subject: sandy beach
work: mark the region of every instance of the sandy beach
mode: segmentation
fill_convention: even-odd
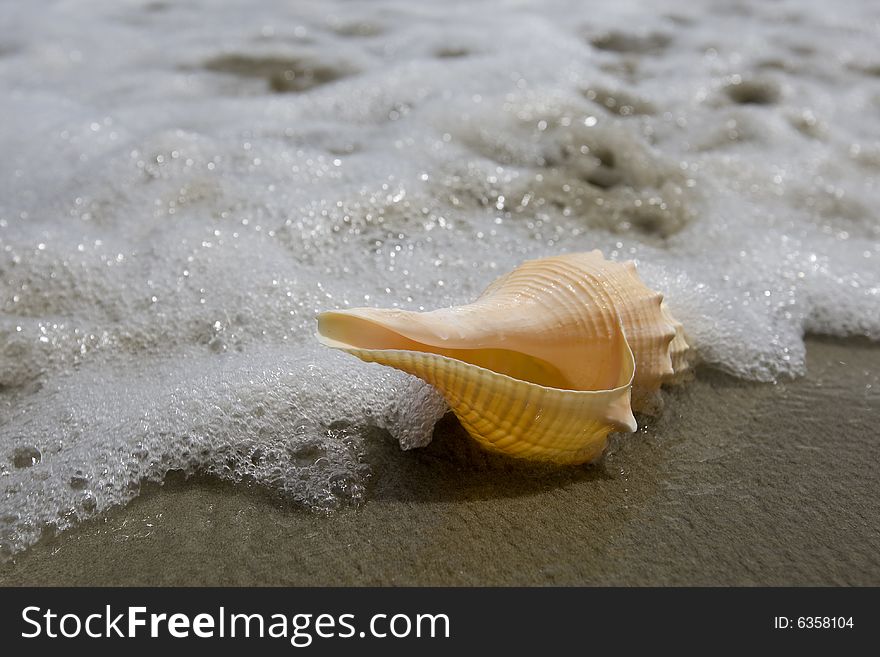
[[[668,391],[663,416],[645,421],[640,433],[620,438],[614,451],[596,466],[563,469],[535,467],[480,452],[449,416],[441,422],[429,447],[404,453],[389,436],[378,433],[369,440],[373,469],[366,503],[328,515],[302,511],[260,489],[231,485],[214,479],[171,477],[162,488],[150,484],[136,500],[57,536],[47,537],[0,569],[0,585],[810,585],[880,585],[880,484],[875,471],[880,455],[876,422],[880,399],[880,347],[867,341],[814,339],[808,341],[808,376],[774,385],[745,383],[704,368],[690,384]]]

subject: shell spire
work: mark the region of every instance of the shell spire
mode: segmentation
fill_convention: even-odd
[[[680,324],[668,313],[662,295],[647,288],[638,277],[633,263],[620,264],[605,260],[599,251],[527,261],[493,283],[471,304],[421,313],[394,309],[362,308],[321,313],[318,318],[318,339],[327,346],[346,351],[366,361],[388,365],[421,378],[439,389],[469,434],[488,449],[520,457],[564,463],[583,463],[601,455],[611,431],[633,431],[638,427],[632,413],[632,399],[644,399],[686,367],[686,344]]]

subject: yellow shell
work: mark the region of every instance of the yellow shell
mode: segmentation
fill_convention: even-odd
[[[489,449],[515,456],[561,463],[580,463],[596,459],[604,450],[609,432],[636,430],[630,400],[646,400],[660,385],[685,369],[687,346],[680,324],[669,314],[661,294],[646,287],[637,276],[633,262],[620,263],[605,260],[599,251],[528,261],[494,282],[472,304],[422,313],[392,309],[363,308],[321,313],[318,318],[318,338],[323,344],[349,352],[363,360],[388,365],[422,378],[439,390],[470,435]]]

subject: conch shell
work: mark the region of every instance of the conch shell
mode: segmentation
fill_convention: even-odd
[[[415,375],[438,389],[469,434],[486,448],[514,456],[560,463],[584,463],[602,455],[610,431],[636,431],[631,403],[649,399],[659,386],[687,369],[687,344],[680,324],[670,315],[661,295],[642,284],[633,262],[619,263],[605,260],[599,250],[528,261],[494,282],[471,304],[421,313],[394,309],[363,308],[322,312],[318,317],[318,339],[325,345],[351,353],[365,361],[387,365]]]

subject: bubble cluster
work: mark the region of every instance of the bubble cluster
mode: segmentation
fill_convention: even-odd
[[[368,442],[386,429],[407,448],[425,444],[445,405],[433,390],[409,377],[314,346],[314,315],[324,309],[368,305],[427,309],[471,300],[495,277],[527,258],[598,248],[614,260],[636,259],[645,282],[663,291],[703,362],[745,379],[768,381],[803,373],[805,332],[880,337],[880,148],[873,120],[879,105],[874,8],[865,3],[793,2],[670,6],[660,15],[652,3],[633,0],[590,12],[574,0],[555,0],[535,6],[504,2],[411,4],[388,0],[356,8],[341,2],[276,3],[261,10],[233,1],[164,4],[101,0],[84,12],[69,2],[21,9],[6,19],[15,43],[0,44],[0,111],[3,117],[0,189],[0,552],[12,555],[41,536],[132,498],[144,480],[160,481],[173,469],[266,486],[296,503],[318,511],[365,499],[369,474]]]

